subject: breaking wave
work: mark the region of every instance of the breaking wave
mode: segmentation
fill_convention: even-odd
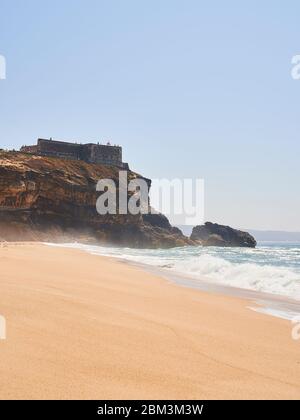
[[[234,248],[213,248],[193,247],[175,248],[168,250],[139,250],[127,248],[107,247],[76,244],[61,245],[85,250],[93,254],[119,258],[137,263],[149,265],[191,278],[196,282],[206,281],[215,284],[286,296],[300,301],[300,244],[291,244],[273,243],[260,245],[256,249]]]

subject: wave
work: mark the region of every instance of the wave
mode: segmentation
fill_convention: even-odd
[[[300,252],[299,248],[284,249],[274,248],[241,249],[235,248],[211,248],[193,247],[175,248],[168,250],[150,250],[83,245],[77,244],[61,244],[64,246],[81,249],[96,255],[114,257],[138,263],[152,266],[191,278],[200,284],[201,280],[215,284],[280,295],[300,301],[300,269],[299,258],[294,254]]]
[[[172,269],[181,273],[188,273],[195,277],[208,279],[213,282],[218,284],[264,292],[278,294],[290,297],[296,299],[300,299],[300,274],[285,268],[264,265],[264,266],[252,263],[233,263],[221,258],[209,255],[203,255],[186,261],[175,262]]]

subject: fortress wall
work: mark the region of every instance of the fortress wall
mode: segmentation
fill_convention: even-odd
[[[38,147],[37,145],[33,145],[31,146],[22,146],[20,150],[21,152],[25,153],[36,154],[38,151]]]
[[[122,148],[118,146],[100,145],[90,145],[90,161],[96,163],[118,164],[122,163]]]
[[[122,148],[119,146],[104,145],[91,143],[87,144],[80,144],[44,139],[38,139],[38,142],[36,146],[23,146],[20,150],[26,153],[31,153],[44,156],[48,156],[78,160],[82,160],[86,162],[99,164],[114,165],[124,169],[128,169],[128,164],[122,162]]]
[[[45,156],[52,156],[65,158],[76,159],[81,159],[81,149],[82,149],[81,145],[80,145],[49,140],[38,139],[38,153]]]

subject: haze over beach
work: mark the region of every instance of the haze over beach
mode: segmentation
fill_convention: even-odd
[[[176,400],[185,400],[195,408],[204,400],[300,399],[300,256],[299,131],[298,102],[300,91],[299,4],[295,1],[236,2],[162,1],[113,0],[61,1],[1,1],[0,54],[0,400],[97,400],[98,416],[123,400],[119,415],[133,410],[132,401],[149,409],[148,400],[174,400],[168,407],[177,411]]]

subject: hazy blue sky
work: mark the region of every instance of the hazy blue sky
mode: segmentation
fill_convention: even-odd
[[[127,0],[76,0],[68,1],[0,0],[0,53],[7,59],[7,81],[0,80],[0,147],[10,148],[32,143],[39,137],[86,141],[110,140],[123,146],[124,160],[129,162],[132,168],[151,178],[204,177],[206,184],[206,219],[245,228],[300,230],[300,142],[300,82],[291,78],[291,57],[300,53],[299,1],[273,1]]]

